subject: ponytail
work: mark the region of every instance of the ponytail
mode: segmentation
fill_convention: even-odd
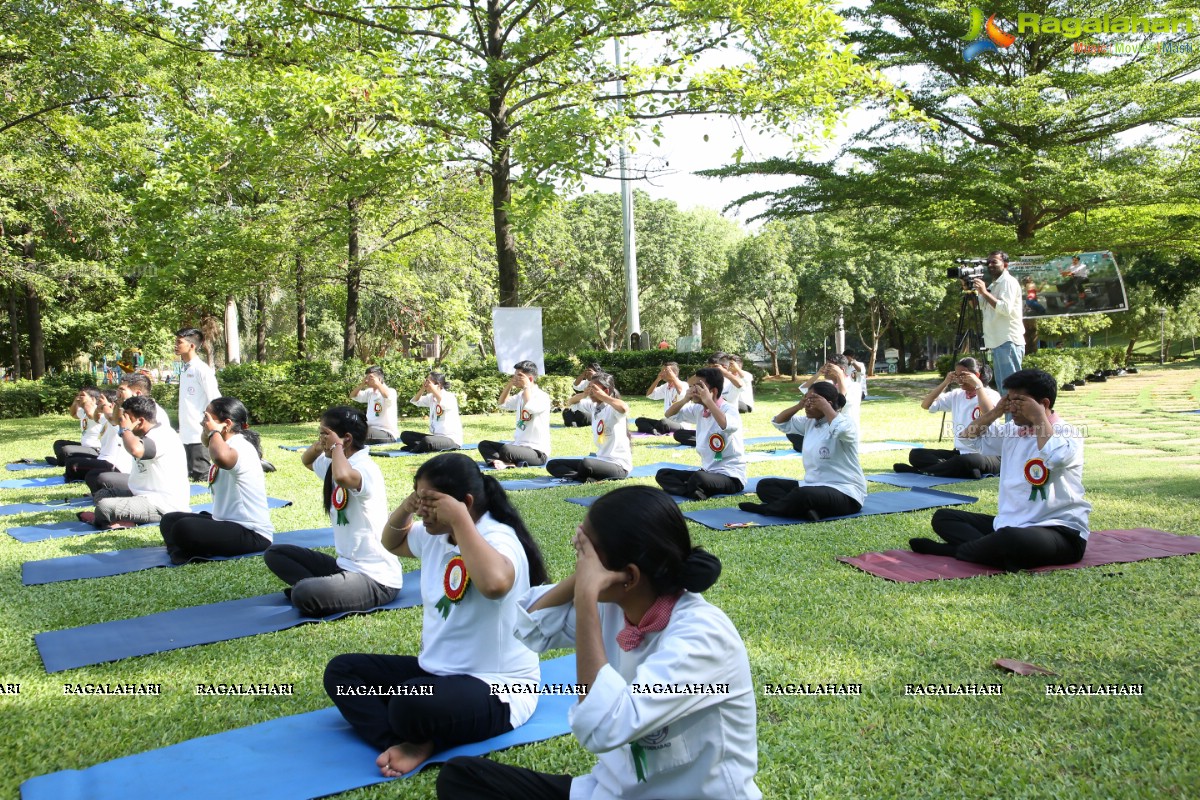
[[[209,403],[208,410],[219,420],[230,420],[233,425],[233,432],[240,434],[253,446],[259,458],[262,458],[261,438],[257,432],[250,430],[250,426],[248,410],[240,400],[227,396],[214,399]]]
[[[474,461],[463,453],[443,453],[428,460],[419,467],[414,478],[414,482],[423,480],[438,491],[449,495],[462,502],[468,494],[474,498],[472,517],[476,520],[489,513],[497,521],[512,528],[521,544],[528,560],[530,585],[540,585],[548,582],[548,576],[540,549],[527,528],[519,513],[512,505],[505,490],[494,477],[482,474]]]

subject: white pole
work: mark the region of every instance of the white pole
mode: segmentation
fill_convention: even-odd
[[[623,142],[619,152],[622,212],[623,247],[626,282],[627,321],[626,346],[631,346],[633,334],[640,335],[639,295],[635,236],[634,227],[632,186],[627,178],[626,169],[627,152]],[[614,40],[615,64],[618,73],[617,86],[617,95],[623,94],[623,81],[619,78],[621,67],[621,50],[619,40]]]
[[[846,349],[845,342],[845,329],[843,307],[839,306],[836,319],[835,338],[835,350],[837,354],[844,353]]]

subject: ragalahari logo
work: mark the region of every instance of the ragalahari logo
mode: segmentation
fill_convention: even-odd
[[[968,33],[964,36],[962,40],[972,42],[963,49],[964,60],[968,62],[985,53],[996,52],[1013,44],[1017,40],[1015,36],[1002,30],[996,23],[994,14],[988,17],[985,24],[982,10],[973,6],[970,10],[971,16],[971,25]]]

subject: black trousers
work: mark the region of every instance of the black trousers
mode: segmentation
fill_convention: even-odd
[[[478,446],[478,450],[485,461],[489,462],[497,460],[510,464],[530,466],[541,466],[546,464],[547,458],[545,454],[531,447],[505,442],[481,441]]]
[[[978,470],[982,474],[999,474],[1001,459],[995,456],[986,456],[974,453],[965,453],[955,450],[921,448],[911,450],[909,454],[909,463],[921,472],[938,477],[973,477],[973,470]]]
[[[211,466],[208,448],[200,443],[184,444],[187,460],[187,466],[189,477],[193,481],[207,479]]]
[[[1086,542],[1076,530],[1064,526],[1006,527],[994,530],[994,516],[952,509],[938,509],[934,514],[931,522],[934,532],[949,544],[958,546],[954,557],[962,560],[1011,571],[1036,568],[1042,566],[1067,564],[1079,561],[1084,555]]]
[[[800,434],[790,434],[784,434],[788,440],[792,445],[794,451],[801,453],[803,452],[803,447],[804,435]]]
[[[51,445],[58,465],[63,466],[69,458],[81,456],[95,457],[99,452],[98,448],[82,446],[79,441],[61,440],[57,440]]]
[[[232,556],[265,551],[271,544],[270,539],[235,522],[214,520],[210,513],[171,512],[164,515],[159,523],[162,538],[173,563],[182,564],[193,558],[205,558],[215,556]]]
[[[683,429],[683,425],[668,418],[663,418],[657,419],[645,417],[640,417],[635,419],[635,425],[638,432],[642,433],[664,435]]]
[[[679,443],[691,447],[695,447],[696,443],[696,431],[691,429],[681,429],[673,432],[673,438]]]
[[[574,410],[567,408],[562,411],[562,418],[566,427],[590,427],[592,420],[587,414],[580,410]]]
[[[365,611],[391,602],[399,592],[398,588],[388,587],[363,574],[342,569],[335,558],[324,553],[290,544],[274,544],[264,552],[264,562],[275,575],[293,588],[285,591],[295,608],[307,616],[321,617],[340,612],[353,611]]]
[[[546,469],[553,477],[582,481],[590,479],[600,480],[621,479],[628,477],[629,472],[616,463],[592,457],[587,457],[582,459],[553,459],[547,462]]]
[[[764,478],[759,481],[756,492],[765,507],[756,512],[772,516],[804,518],[814,511],[821,519],[858,513],[863,506],[856,499],[830,487],[822,486],[802,486],[796,480],[773,478]]]
[[[655,478],[661,488],[669,494],[698,499],[705,499],[718,495],[740,493],[744,487],[743,482],[733,477],[701,470],[680,470],[663,468],[656,473]]]
[[[67,459],[64,471],[64,478],[67,483],[83,481],[88,473],[92,471],[110,472],[116,469],[111,463],[94,456],[72,456]]]
[[[400,431],[400,440],[403,445],[402,449],[417,452],[435,452],[460,449],[458,445],[449,436],[409,431]]]
[[[438,800],[569,800],[572,777],[568,775],[553,775],[491,761],[485,758],[458,756],[443,765],[437,779],[436,787]]]
[[[128,492],[129,474],[114,471],[92,470],[85,474],[84,481],[94,495],[98,492],[104,490]]]
[[[414,656],[363,654],[344,654],[329,661],[324,674],[324,688],[343,716],[358,735],[381,751],[399,743],[422,744],[432,741],[437,749],[484,740],[512,730],[508,705],[490,693],[490,686],[480,679],[465,675],[437,676],[423,670]],[[339,686],[351,691],[359,687],[393,687],[397,686],[428,687],[427,694],[399,695],[377,695],[339,694]]]

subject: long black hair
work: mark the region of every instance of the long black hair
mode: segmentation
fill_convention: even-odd
[[[248,411],[243,403],[238,399],[228,396],[223,396],[212,400],[209,404],[210,411],[219,421],[230,420],[233,424],[233,433],[240,433],[255,449],[261,460],[262,454],[260,437],[257,432],[249,429],[249,418]]]
[[[540,585],[548,582],[548,576],[540,549],[527,528],[519,513],[512,505],[504,489],[496,479],[481,472],[474,460],[462,453],[443,453],[428,460],[419,467],[413,481],[423,481],[436,490],[463,502],[468,494],[473,497],[472,516],[477,520],[488,512],[495,519],[513,529],[525,552],[529,564],[530,586]]]
[[[672,595],[680,591],[703,592],[715,583],[721,572],[721,560],[701,548],[693,547],[685,520],[676,502],[664,491],[650,486],[627,486],[605,493],[590,507],[587,517],[601,559],[609,570],[620,570],[628,564],[636,564],[649,581],[657,595]]]
[[[368,428],[365,415],[357,409],[349,406],[337,406],[324,411],[320,423],[340,437],[349,435],[352,441],[352,445],[356,451],[365,448]],[[331,507],[334,481],[332,466],[325,474],[323,493],[324,512],[329,513]]]
[[[619,399],[621,396],[619,391],[616,387],[614,377],[609,373],[603,372],[599,372],[589,379],[589,383],[597,383],[609,395]]]

